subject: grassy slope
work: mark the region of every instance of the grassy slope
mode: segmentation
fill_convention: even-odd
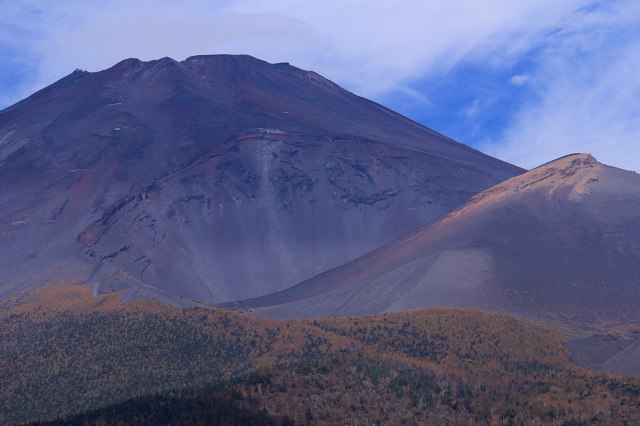
[[[226,310],[196,308],[179,310],[148,300],[117,305],[117,295],[92,297],[85,287],[57,287],[39,291],[4,306],[0,315],[0,424],[10,424],[57,417],[173,389],[196,388],[218,383],[214,390],[172,394],[173,412],[182,410],[193,418],[205,418],[194,398],[217,402],[222,381],[256,370],[262,373],[251,381],[225,382],[222,403],[229,404],[228,395],[240,395],[230,403],[253,416],[265,407],[275,421],[287,417],[298,423],[312,422],[330,424],[349,419],[358,424],[414,422],[417,418],[428,422],[477,423],[522,422],[537,419],[547,424],[561,424],[571,419],[583,419],[590,423],[611,424],[640,422],[640,381],[581,370],[570,363],[561,331],[512,317],[468,309],[432,309],[370,317],[290,321],[265,320]],[[153,397],[146,397],[147,404],[121,405],[109,412],[144,417],[156,412]]]

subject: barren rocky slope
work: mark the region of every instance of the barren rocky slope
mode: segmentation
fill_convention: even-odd
[[[602,164],[588,154],[574,154],[546,164],[477,195],[461,208],[405,237],[348,264],[322,274],[283,292],[240,303],[246,307],[272,306],[256,312],[264,316],[286,317],[358,314],[403,310],[427,306],[474,306],[596,330],[608,329],[616,325],[640,323],[638,282],[640,274],[640,175]]]
[[[90,282],[98,292],[129,288],[128,297],[146,293],[178,303],[191,303],[187,298],[216,303],[275,292],[351,260],[426,223],[462,204],[472,195],[523,171],[462,145],[374,103],[351,94],[317,74],[285,64],[271,64],[246,56],[195,56],[179,62],[169,58],[148,62],[128,59],[104,71],[92,73],[79,70],[0,113],[0,297],[25,286],[56,282]]]

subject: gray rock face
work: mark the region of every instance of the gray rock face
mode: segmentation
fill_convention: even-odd
[[[604,371],[618,374],[635,375],[640,375],[640,338],[622,350],[606,360],[601,366]]]
[[[640,339],[637,324],[622,323],[608,325],[613,329],[613,333],[597,333],[584,337],[574,339],[567,341],[567,347],[571,353],[572,360],[579,365],[586,368],[605,371],[609,373],[640,376]],[[621,326],[622,330],[615,330]]]
[[[328,271],[283,292],[244,302],[240,306],[264,307],[257,314],[276,317],[295,317],[374,313],[403,310],[428,306],[469,306],[490,309],[590,330],[602,330],[640,323],[640,213],[640,175],[601,164],[588,154],[576,154],[562,158],[504,182],[474,197],[462,207],[440,219],[386,246],[338,268]]]
[[[25,286],[56,282],[92,282],[98,292],[126,288],[174,297],[219,302],[259,296],[281,290],[355,258],[409,232],[464,203],[472,195],[523,171],[448,139],[374,103],[351,94],[317,74],[283,64],[272,65],[248,56],[196,56],[179,63],[169,58],[148,62],[128,59],[101,73],[76,72],[0,113],[0,296]]]

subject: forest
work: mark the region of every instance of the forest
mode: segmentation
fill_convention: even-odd
[[[382,424],[550,424],[563,425],[640,423],[640,379],[587,371],[572,364],[564,344],[568,332],[523,319],[472,309],[436,308],[366,317],[346,317],[309,320],[266,320],[237,311],[205,307],[180,309],[149,300],[118,303],[119,294],[91,297],[90,289],[80,286],[59,286],[40,289],[5,302],[0,309],[0,424],[9,424],[212,424]]]

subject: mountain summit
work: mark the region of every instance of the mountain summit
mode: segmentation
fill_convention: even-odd
[[[377,104],[350,93],[317,74],[285,64],[272,64],[247,56],[194,56],[181,62],[168,58],[147,62],[129,58],[101,72],[75,72],[0,113],[0,296],[27,286],[55,282],[90,282],[97,293],[129,288],[129,295],[150,294],[179,303],[186,298],[216,303],[277,292],[320,273],[354,259],[458,207],[475,194],[523,171],[451,140]]]

